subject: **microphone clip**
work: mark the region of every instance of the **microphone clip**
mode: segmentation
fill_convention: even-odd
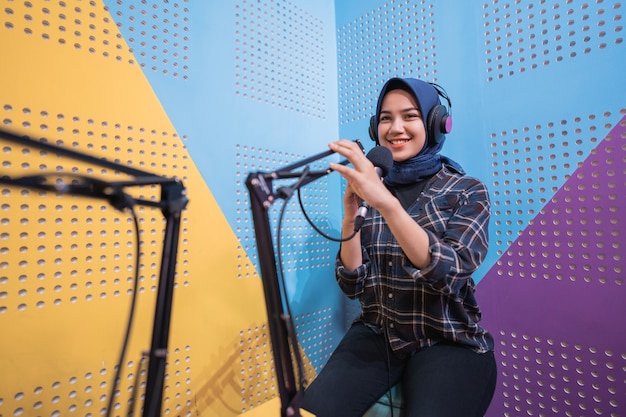
[[[355,217],[354,224],[354,232],[356,232],[360,230],[363,224],[366,215],[369,209],[369,205],[363,200],[362,199],[357,210],[357,213]]]

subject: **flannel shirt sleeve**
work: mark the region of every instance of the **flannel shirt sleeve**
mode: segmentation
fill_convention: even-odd
[[[371,263],[369,256],[366,250],[362,249],[363,264],[352,271],[347,270],[342,263],[340,256],[340,251],[337,253],[335,265],[335,272],[337,281],[342,292],[350,299],[357,299],[363,292],[365,279],[369,272]]]
[[[484,260],[488,249],[488,228],[490,217],[490,203],[487,190],[483,183],[472,179],[472,185],[459,195],[447,214],[437,213],[439,223],[445,223],[445,227],[440,234],[427,227],[424,228],[429,236],[429,249],[431,256],[431,262],[427,267],[420,270],[416,268],[409,268],[408,272],[416,279],[426,280],[437,290],[457,298],[463,295],[459,293],[468,287],[468,281],[470,286],[474,286],[471,276]]]

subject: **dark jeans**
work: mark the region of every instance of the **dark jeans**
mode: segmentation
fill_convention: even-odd
[[[397,382],[402,382],[403,404],[402,417],[483,417],[494,394],[497,375],[496,363],[493,352],[479,354],[462,346],[449,343],[441,344],[420,350],[409,358],[401,359],[388,350],[385,335],[377,335],[360,322],[350,328],[317,377],[305,391],[300,406],[319,417],[360,417]]]

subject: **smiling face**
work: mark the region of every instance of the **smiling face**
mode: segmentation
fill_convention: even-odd
[[[414,96],[405,90],[395,89],[388,92],[383,99],[380,110],[378,124],[378,136],[380,144],[389,149],[392,153],[394,161],[403,161],[415,156],[424,148],[426,140],[426,134],[425,127],[422,116]]]

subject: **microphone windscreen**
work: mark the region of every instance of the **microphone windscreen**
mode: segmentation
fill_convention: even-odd
[[[374,166],[380,168],[382,172],[381,177],[387,176],[393,165],[393,158],[390,150],[383,146],[376,146],[367,153],[366,157],[372,162]]]

